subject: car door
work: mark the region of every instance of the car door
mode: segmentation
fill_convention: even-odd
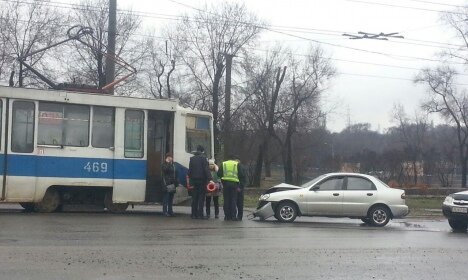
[[[363,177],[357,176],[347,176],[345,179],[345,186],[343,198],[343,215],[348,216],[363,217],[367,215],[367,212],[370,206],[378,199],[378,195],[376,187],[369,179]]]
[[[338,216],[342,215],[342,206],[343,190],[344,176],[333,176],[325,179],[321,181],[308,189],[310,190],[304,194],[304,200],[307,205],[307,215],[326,216]]]

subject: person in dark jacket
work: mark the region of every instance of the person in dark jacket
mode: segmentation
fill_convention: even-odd
[[[190,183],[194,188],[192,192],[192,206],[191,217],[194,219],[200,219],[204,218],[204,206],[206,191],[206,186],[212,179],[211,173],[209,169],[208,160],[204,154],[204,148],[201,146],[197,146],[197,150],[194,156],[190,158],[188,174],[190,181]]]
[[[178,175],[173,161],[173,157],[172,153],[167,153],[166,156],[165,161],[162,166],[164,188],[163,189],[164,194],[163,195],[163,215],[168,216],[174,216],[173,209],[173,200],[175,192],[168,191],[167,186],[172,184],[176,187],[179,185],[178,180]]]
[[[237,196],[240,191],[240,182],[244,180],[245,176],[242,168],[240,168],[238,158],[237,156],[231,155],[228,160],[223,162],[218,171],[218,175],[221,179],[223,187],[224,206],[223,207],[225,215],[224,220],[228,220],[237,221]]]

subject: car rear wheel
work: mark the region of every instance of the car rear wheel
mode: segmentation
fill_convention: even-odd
[[[281,222],[292,222],[296,219],[297,215],[297,210],[296,205],[290,202],[281,202],[276,209],[275,213],[275,217]]]
[[[390,211],[387,207],[378,205],[373,207],[372,207],[369,213],[368,219],[370,220],[370,224],[374,226],[381,227],[385,226],[389,221],[390,219],[390,215],[391,215]]]
[[[448,220],[449,224],[454,231],[462,232],[466,232],[468,227],[468,222],[456,220]]]

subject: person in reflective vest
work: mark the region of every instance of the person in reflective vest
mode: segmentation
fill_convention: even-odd
[[[228,160],[223,162],[218,171],[218,175],[221,179],[223,186],[223,190],[224,204],[223,208],[225,216],[224,220],[228,220],[237,221],[237,207],[236,203],[237,199],[237,195],[240,188],[239,181],[240,183],[240,178],[244,177],[243,171],[239,166],[239,162],[236,156],[230,156]]]

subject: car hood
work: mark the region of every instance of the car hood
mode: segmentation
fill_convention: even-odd
[[[286,191],[290,190],[301,189],[301,187],[284,183],[281,183],[281,184],[274,186],[268,189],[264,192],[264,194],[268,194],[282,191]]]
[[[452,197],[456,200],[468,200],[468,191],[462,191],[460,192],[459,192],[452,194]]]

